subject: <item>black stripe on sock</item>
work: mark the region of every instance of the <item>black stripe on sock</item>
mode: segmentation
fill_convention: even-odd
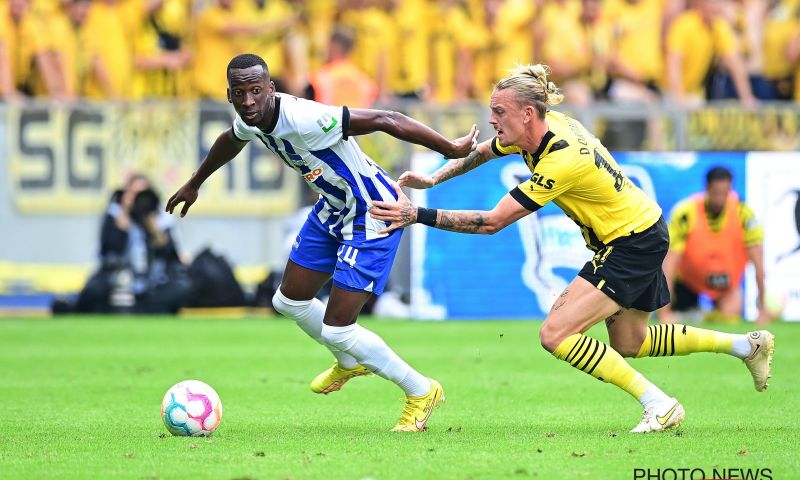
[[[671,324],[671,351],[670,355],[673,356],[675,355],[675,326]]]
[[[601,353],[599,355],[596,361],[590,370],[586,371],[586,373],[591,375],[594,370],[600,362],[606,353],[607,347],[604,343],[602,345],[603,349]],[[601,381],[603,379],[599,377],[598,377]]]
[[[573,367],[579,368],[577,366],[583,359],[596,341],[597,340],[595,340],[589,337],[585,337],[590,339],[587,343],[586,347],[583,351],[580,357],[576,361],[571,363]]]
[[[588,367],[589,363],[591,363],[597,353],[598,349],[599,351],[600,342],[596,340],[594,338],[592,343],[593,343],[595,347],[591,354],[587,359],[583,366],[581,367],[576,367],[585,372],[585,368]]]
[[[582,336],[580,342],[576,343],[577,348],[573,348],[574,351],[571,356],[568,355],[565,359],[567,362],[572,363],[571,360],[577,356],[583,348],[588,338],[589,337],[583,336]]]
[[[663,331],[662,340],[663,344],[662,351],[662,356],[667,356],[668,354],[668,330],[670,326],[668,325],[663,325]]]
[[[657,333],[657,341],[656,352],[656,356],[662,356],[661,347],[662,329],[662,325],[658,325],[657,327],[656,325]]]
[[[569,352],[565,357],[564,359],[567,361],[576,349],[583,339],[583,337],[581,337],[581,339],[574,344],[572,348]]]
[[[654,340],[654,330],[655,326],[649,326],[648,328],[651,342],[651,346],[649,354],[650,357],[654,356],[654,349],[655,345]]]
[[[655,345],[655,349],[654,356],[659,356],[660,354],[660,340],[661,332],[660,325],[656,325],[658,326],[655,326],[655,337],[653,341]]]

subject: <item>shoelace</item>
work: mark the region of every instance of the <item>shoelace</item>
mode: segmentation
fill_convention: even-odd
[[[651,419],[655,416],[655,410],[656,409],[653,408],[649,409],[645,409],[642,415],[642,419],[640,420],[640,424],[644,422],[645,423],[649,424]]]
[[[400,399],[405,401],[404,408],[401,414],[399,422],[406,424],[412,424],[415,418],[413,413],[415,405],[413,401],[408,401],[407,396]]]

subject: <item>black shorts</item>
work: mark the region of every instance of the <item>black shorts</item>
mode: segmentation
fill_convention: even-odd
[[[666,279],[662,269],[662,264],[669,248],[669,235],[666,222],[662,216],[655,224],[644,231],[615,239],[596,253],[593,259],[580,270],[579,276],[587,280],[624,308],[632,308],[648,312],[652,312],[669,303],[670,295]]]

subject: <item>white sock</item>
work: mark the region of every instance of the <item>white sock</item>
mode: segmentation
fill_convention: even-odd
[[[404,361],[376,334],[355,323],[349,326],[339,327],[323,324],[321,333],[323,340],[333,347],[349,354],[372,372],[400,386],[408,396],[414,397],[424,395],[429,392],[431,387],[429,379],[413,369]]]
[[[752,347],[750,343],[746,334],[732,334],[732,349],[731,354],[741,359],[745,358],[751,354]]]
[[[325,307],[320,300],[316,299],[304,301],[291,300],[287,297],[278,289],[272,300],[275,310],[287,317],[294,320],[300,328],[312,338],[329,349],[336,359],[341,368],[350,369],[358,365],[358,361],[348,354],[333,348],[322,339],[321,333],[325,311]]]
[[[647,388],[642,396],[639,400],[642,405],[645,409],[649,408],[659,403],[671,401],[671,397],[667,395],[660,389],[652,383]]]

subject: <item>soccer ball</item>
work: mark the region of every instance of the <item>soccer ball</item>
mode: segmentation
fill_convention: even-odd
[[[162,401],[161,414],[166,427],[173,435],[182,436],[209,436],[218,426],[222,416],[222,406],[220,398],[212,387],[200,381],[194,380],[185,380],[174,385],[167,392]]]

